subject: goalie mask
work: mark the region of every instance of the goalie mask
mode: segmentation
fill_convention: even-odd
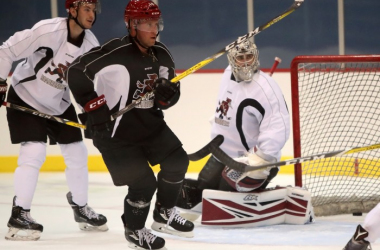
[[[247,40],[239,44],[230,50],[227,55],[228,60],[235,78],[238,82],[241,81],[249,82],[252,80],[254,73],[258,70],[259,66],[259,53],[257,47],[251,41]]]

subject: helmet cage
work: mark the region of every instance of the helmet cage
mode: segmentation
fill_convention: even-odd
[[[96,15],[101,13],[101,7],[100,0],[66,0],[66,2],[65,7],[67,12],[69,13],[70,6],[71,7],[73,7],[77,9],[80,5],[95,4]]]
[[[257,47],[251,41],[247,40],[239,44],[233,48],[228,52],[227,57],[233,73],[237,81],[244,81],[248,82],[252,80],[254,73],[258,70],[259,66],[259,53]]]

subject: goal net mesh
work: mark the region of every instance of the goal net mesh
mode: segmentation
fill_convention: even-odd
[[[320,57],[296,57],[292,64],[292,74],[296,73],[297,77],[292,76],[292,97],[293,106],[298,104],[297,119],[292,121],[299,127],[299,131],[294,131],[294,141],[301,142],[294,147],[299,147],[297,155],[295,149],[295,157],[308,156],[315,154],[329,152],[380,143],[380,64],[379,57],[374,57],[373,61],[366,57],[330,56]],[[312,201],[316,215],[329,215],[358,212],[367,212],[380,201],[380,149],[362,152],[302,163],[302,185],[312,192]]]

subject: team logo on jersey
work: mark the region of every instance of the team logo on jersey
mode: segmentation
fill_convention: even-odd
[[[134,93],[133,98],[136,99],[142,98],[143,99],[140,104],[135,107],[137,108],[141,108],[145,109],[153,107],[154,103],[154,100],[153,95],[150,95],[146,98],[143,98],[144,97],[144,96],[147,92],[151,92],[154,88],[154,83],[157,78],[158,80],[158,75],[156,74],[147,74],[148,79],[144,79],[142,83],[139,79],[136,84],[137,88],[135,92]]]
[[[70,65],[70,63],[66,61],[66,63],[64,64],[60,63],[59,62],[57,67],[54,62],[55,61],[51,61],[51,65],[52,67],[53,68],[49,67],[45,70],[45,73],[49,73],[51,75],[58,75],[58,77],[56,80],[56,82],[61,83],[63,83],[63,81],[66,81],[64,73]]]
[[[232,103],[231,105],[232,100],[231,99],[227,97],[226,100],[221,101],[221,103],[219,100],[219,105],[216,110],[217,115],[219,112],[219,118],[215,117],[215,122],[220,125],[225,126],[229,126],[229,122],[225,120],[230,120],[231,118],[232,117],[227,117],[227,115],[229,108],[232,108]]]

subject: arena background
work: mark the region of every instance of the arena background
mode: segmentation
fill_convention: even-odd
[[[378,26],[380,22],[380,1],[372,0],[305,0],[303,6],[287,17],[265,30],[254,38],[260,52],[261,67],[265,72],[271,67],[276,56],[283,59],[274,76],[281,87],[291,113],[290,75],[289,70],[291,60],[298,55],[376,54],[380,53]],[[202,1],[184,0],[179,1],[167,0],[157,0],[163,15],[165,27],[158,38],[169,47],[175,60],[178,72],[185,70],[212,55],[239,37],[270,20],[284,11],[292,4],[293,0],[206,0]],[[215,110],[217,91],[222,71],[227,65],[226,55],[219,58],[197,72],[188,76],[182,80],[182,97],[177,105],[165,113],[167,122],[182,141],[187,152],[192,153],[204,146],[209,140],[209,118]],[[40,20],[58,16],[67,16],[64,6],[64,0],[40,0],[36,1],[24,0],[10,1],[0,0],[3,4],[0,10],[0,43],[4,42],[17,31],[29,28]],[[124,36],[126,32],[123,16],[127,0],[101,0],[102,12],[98,17],[93,31],[102,44],[112,38]],[[13,172],[17,164],[18,146],[10,143],[5,108],[0,108],[0,172]],[[65,165],[58,146],[49,146],[47,159],[41,171],[63,171]],[[90,140],[86,140],[89,152],[89,171],[106,171],[105,167],[98,152]],[[283,151],[283,159],[293,158],[292,138],[290,138]],[[197,172],[206,159],[190,164],[189,172]],[[292,173],[292,167],[281,168],[281,173]],[[26,124],[24,129],[33,129]]]

